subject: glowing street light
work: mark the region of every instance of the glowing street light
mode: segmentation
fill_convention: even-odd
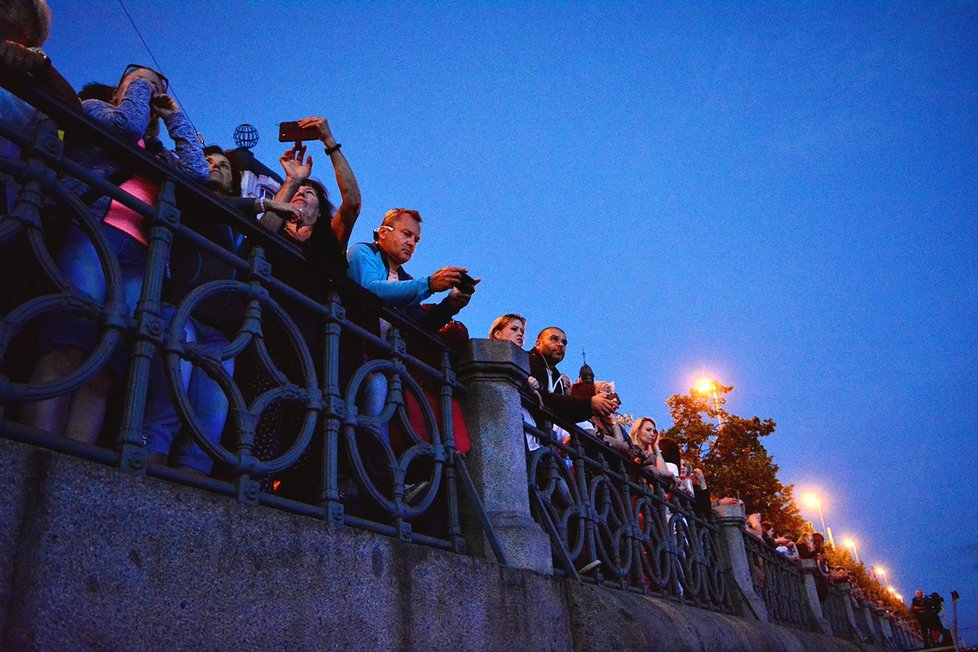
[[[706,378],[702,378],[696,382],[693,390],[705,396],[712,396],[717,421],[718,431],[722,428],[723,424],[717,390],[718,384],[716,380]]]
[[[831,529],[826,526],[821,506],[821,500],[819,496],[813,493],[805,494],[804,500],[809,506],[816,507],[818,510],[823,531],[825,531],[828,536],[830,544],[834,547],[835,545]]]
[[[883,577],[883,583],[884,587],[888,587],[890,591],[896,593],[892,586],[888,586],[886,574],[886,569],[883,567],[878,565],[873,567],[873,571],[875,575]]]
[[[860,563],[859,560],[856,544],[856,541],[852,538],[847,538],[843,541],[846,547],[850,548],[853,554],[854,559],[857,564]]]
[[[715,390],[715,382],[709,379],[704,378],[697,381],[696,386],[696,391],[703,394],[708,394]]]

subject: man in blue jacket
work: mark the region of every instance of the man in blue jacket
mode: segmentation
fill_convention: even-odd
[[[467,288],[463,282],[467,269],[459,267],[443,267],[426,277],[414,278],[403,269],[403,265],[411,259],[420,240],[422,219],[418,211],[396,207],[386,213],[380,226],[374,230],[374,243],[358,243],[348,250],[349,275],[355,282],[379,297],[390,306],[400,308],[425,329],[433,332],[442,327],[470,301],[477,279]],[[360,412],[367,415],[380,415],[386,402],[387,384],[384,374],[372,374],[367,380],[359,404]],[[448,290],[447,296],[429,310],[421,310],[421,303],[433,295]],[[385,338],[391,324],[380,319],[380,336]],[[382,424],[379,434],[385,443],[389,443],[386,424]]]
[[[413,278],[402,267],[413,255],[421,236],[421,217],[417,211],[397,207],[386,213],[381,224],[374,232],[374,243],[359,243],[348,249],[349,276],[360,285],[379,297],[391,306],[406,309],[407,314],[421,322],[422,326],[430,330],[437,330],[462,309],[472,297],[472,292],[460,287],[466,268],[456,267],[444,267],[425,277]],[[449,294],[431,310],[421,313],[420,304],[434,294],[447,290]],[[385,336],[389,325],[382,321],[380,335]]]

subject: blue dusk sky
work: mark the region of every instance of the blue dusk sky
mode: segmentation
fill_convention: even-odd
[[[364,206],[353,239],[366,240],[384,212],[395,205],[416,208],[424,217],[422,244],[407,268],[417,277],[445,265],[464,265],[483,280],[472,303],[460,316],[473,336],[484,336],[496,315],[516,311],[528,317],[529,343],[544,325],[562,325],[571,343],[562,369],[575,378],[584,350],[599,379],[615,380],[626,412],[669,423],[665,399],[706,374],[734,387],[727,406],[735,414],[775,419],[778,431],[764,442],[780,466],[781,480],[823,495],[825,517],[837,537],[853,536],[862,561],[882,564],[908,602],[914,589],[961,593],[961,631],[968,643],[978,643],[978,437],[978,4],[974,2],[671,2],[396,2],[125,2],[191,119],[208,140],[231,148],[234,126],[251,122],[262,134],[255,154],[273,168],[284,147],[275,141],[278,121],[326,115],[361,184]],[[153,63],[117,0],[50,0],[55,20],[46,51],[75,88],[89,81],[115,82],[127,62]],[[314,174],[334,185],[323,153],[313,147]]]

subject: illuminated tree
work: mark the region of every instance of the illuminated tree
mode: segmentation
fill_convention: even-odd
[[[834,569],[841,569],[848,572],[849,580],[859,588],[862,592],[876,603],[881,605],[897,616],[906,620],[912,620],[912,616],[905,604],[896,598],[894,594],[884,588],[866,568],[863,563],[854,561],[848,549],[844,548],[834,548],[830,545],[826,545],[826,553],[830,567]]]
[[[737,489],[749,512],[760,512],[763,519],[771,521],[777,534],[795,535],[801,528],[804,522],[793,499],[793,485],[784,485],[777,478],[778,467],[761,442],[761,438],[774,434],[776,424],[772,419],[746,418],[731,414],[722,409],[726,402],[725,395],[734,388],[716,384],[717,399],[691,390],[688,395],[673,395],[667,401],[674,425],[663,434],[678,443],[686,459],[696,462],[703,468],[714,492],[728,488]],[[717,418],[719,412],[722,429],[710,420]]]

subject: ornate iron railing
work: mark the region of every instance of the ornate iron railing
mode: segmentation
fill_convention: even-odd
[[[498,560],[506,563],[458,448],[452,420],[454,397],[464,389],[455,380],[451,354],[440,341],[341,276],[331,275],[323,292],[296,289],[295,280],[323,274],[292,242],[264,230],[178,171],[124,141],[24,78],[6,77],[1,84],[49,116],[30,132],[12,128],[0,118],[0,135],[23,150],[20,159],[0,158],[0,173],[21,185],[14,205],[0,221],[0,436],[232,496],[246,504],[267,506],[454,551],[465,551],[459,501],[470,501]],[[727,612],[737,611],[729,567],[713,515],[697,513],[692,496],[671,488],[627,457],[572,424],[562,424],[571,437],[559,442],[547,422],[524,427],[541,445],[527,454],[528,485],[533,516],[550,536],[556,575]],[[70,395],[111,365],[114,353],[128,351],[123,387],[97,447],[25,424],[24,409],[32,403]],[[148,255],[136,309],[126,308],[120,265],[69,177],[136,211],[149,225]],[[194,476],[147,460],[144,435],[148,394],[164,388],[186,433],[218,466],[212,477]],[[812,629],[812,616],[805,603],[799,568],[746,534],[744,543],[755,569],[754,586],[775,622]],[[50,382],[31,382],[31,373],[38,356],[37,332],[44,322],[80,319],[97,326],[97,343],[78,366]],[[56,262],[60,230],[69,222],[75,222],[95,249],[105,282],[105,301],[77,290]],[[151,206],[81,165],[66,142],[99,147],[123,165],[159,181],[160,193]],[[215,259],[235,273],[194,287],[169,306],[163,300],[173,248],[184,247]],[[211,440],[183,379],[188,369],[197,369],[215,382],[229,405],[221,440]],[[217,351],[187,340],[187,323],[218,302],[227,309],[224,317],[235,325]],[[361,415],[356,404],[365,384],[378,374],[387,380],[386,400],[381,414]],[[851,597],[832,589],[825,611],[836,636],[854,637],[843,602]],[[222,223],[248,239],[246,248],[232,251],[209,239],[203,225]],[[905,650],[920,642],[911,625],[894,620],[895,636]],[[272,447],[259,450],[262,427],[271,427],[279,436]],[[393,325],[384,340],[369,325],[381,317]],[[863,636],[869,633],[864,610],[852,601]],[[398,434],[393,445],[379,434],[384,427]],[[154,364],[165,369],[162,380],[153,375]],[[544,419],[557,419],[549,410],[536,410]]]
[[[205,188],[63,103],[26,78],[10,77],[2,85],[47,115],[31,134],[0,123],[0,135],[20,147],[20,159],[0,159],[0,172],[21,185],[13,210],[0,217],[0,259],[3,263],[0,314],[0,436],[232,495],[249,505],[265,505],[455,551],[464,551],[459,500],[473,501],[484,521],[484,513],[456,444],[451,417],[453,396],[463,388],[455,381],[450,351],[438,340],[337,273],[327,278],[322,293],[295,289],[296,282],[328,274],[307,261],[297,246],[242,216]],[[70,395],[105,369],[120,346],[129,352],[121,399],[109,413],[99,447],[26,425],[25,408],[36,402]],[[85,202],[69,189],[68,176],[132,209],[146,221],[149,231],[148,255],[137,305],[132,312],[125,305],[120,266]],[[216,463],[214,477],[199,477],[146,461],[144,431],[148,394],[164,390],[153,378],[153,365],[165,368],[165,389],[188,436]],[[81,320],[96,327],[99,341],[77,368],[48,383],[30,381],[38,350],[35,335],[43,324]],[[105,282],[104,302],[74,288],[57,264],[59,231],[70,221],[77,225],[96,251]],[[171,251],[178,246],[201,252],[235,272],[195,287],[168,308],[163,300]],[[160,192],[152,206],[82,166],[75,153],[96,146],[115,162],[159,182]],[[209,438],[183,378],[195,369],[214,381],[228,404],[226,424],[220,441]],[[216,303],[231,326],[217,351],[187,340],[186,325]],[[357,411],[357,394],[379,373],[388,385],[383,413],[369,416]],[[200,224],[224,224],[247,239],[246,252],[228,250],[207,237]],[[380,317],[393,324],[387,339],[380,339],[369,326]],[[380,435],[384,426],[401,434],[394,446]],[[271,429],[271,444],[259,451],[261,432]]]
[[[753,586],[757,595],[762,596],[770,618],[773,622],[816,631],[813,615],[807,601],[802,571],[797,564],[775,550],[753,535],[743,531],[742,535],[750,567]]]
[[[872,625],[868,622],[863,602],[861,600],[850,594],[850,598],[855,620],[857,633],[860,639],[864,642],[873,642],[874,638],[872,632]]]
[[[894,641],[898,649],[903,650],[909,650],[918,649],[923,646],[923,640],[922,635],[917,624],[903,620],[891,618],[891,624],[894,634]]]
[[[830,625],[833,635],[852,640],[855,635],[849,621],[848,614],[846,608],[845,601],[849,599],[848,595],[841,592],[835,585],[830,583],[827,598],[821,603],[824,616]]]
[[[704,608],[729,612],[734,610],[728,589],[728,565],[722,555],[718,529],[712,518],[695,513],[692,497],[678,490],[669,492],[660,480],[623,455],[572,424],[561,424],[570,434],[569,442],[558,441],[547,423],[543,429],[524,422],[526,434],[535,437],[541,446],[527,453],[529,491],[533,516],[550,536],[556,574],[605,586],[680,600]],[[555,421],[556,414],[543,410],[544,416]]]

